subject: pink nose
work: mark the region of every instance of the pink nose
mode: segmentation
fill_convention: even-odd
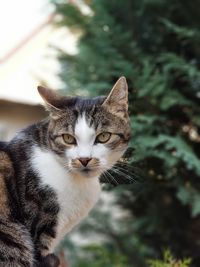
[[[83,158],[79,158],[79,160],[84,167],[86,167],[90,161],[92,159],[90,158],[87,157]]]

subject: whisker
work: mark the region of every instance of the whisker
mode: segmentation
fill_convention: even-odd
[[[140,168],[136,166],[131,165],[131,163],[129,162],[124,162],[118,161],[115,165],[115,166],[123,168],[126,168],[127,171],[127,167],[130,171],[136,171],[141,172],[141,168]]]
[[[124,175],[128,175],[126,176],[131,177],[135,174],[133,172],[129,172],[128,170],[120,168],[121,167],[115,167],[111,170],[116,171]]]
[[[70,167],[68,163],[64,163],[64,166],[67,172],[70,173],[73,169],[74,168]]]
[[[106,175],[104,171],[102,174],[102,176],[106,178],[107,182],[110,183],[110,182],[107,176]]]
[[[119,166],[115,166],[110,170],[118,174],[119,175],[123,175],[123,177],[124,177],[130,181],[135,182],[141,177],[136,174],[137,173],[131,172],[131,173],[127,170],[123,168],[120,168]]]
[[[135,181],[135,179],[131,176],[128,174],[116,169],[112,169],[111,171],[112,171],[119,175],[119,176],[123,176],[123,178],[125,178],[129,180],[130,181]]]
[[[108,175],[111,179],[112,180],[114,181],[116,185],[120,185],[119,184],[112,174],[107,171],[105,172],[107,176]]]
[[[130,174],[130,171],[127,169],[117,165],[116,165],[112,168],[114,169],[118,169],[125,172],[126,173]]]
[[[105,168],[101,167],[102,172],[103,170],[103,175],[106,179],[108,182],[109,183],[113,183],[113,180],[115,185],[119,185],[119,184],[116,180],[112,175],[113,174],[109,173],[109,171]]]

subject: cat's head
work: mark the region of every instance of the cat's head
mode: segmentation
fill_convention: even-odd
[[[57,92],[39,86],[38,91],[46,103],[47,108],[50,113],[50,117],[48,135],[49,144],[52,150],[57,154],[59,159],[69,172],[76,176],[97,177],[110,168],[119,160],[127,148],[130,137],[130,123],[128,113],[128,89],[125,77],[121,77],[116,83],[107,97],[88,98],[60,96]]]

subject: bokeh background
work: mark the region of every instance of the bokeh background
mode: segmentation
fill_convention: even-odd
[[[39,83],[61,91],[65,94],[93,95],[106,94],[121,75],[126,76],[129,86],[129,108],[133,132],[130,147],[123,162],[118,168],[118,172],[111,172],[106,183],[101,184],[104,190],[100,202],[87,219],[66,238],[58,249],[58,254],[61,250],[65,259],[63,266],[79,267],[83,266],[92,267],[177,267],[200,267],[200,70],[200,0],[185,1],[179,0],[128,0],[124,1],[114,0],[41,0],[29,1],[21,0],[16,2],[10,1],[1,2],[0,19],[1,42],[0,47],[0,133],[1,139],[7,140],[13,136],[16,130],[45,116],[36,88]]]

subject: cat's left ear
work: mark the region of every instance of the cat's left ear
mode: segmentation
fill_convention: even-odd
[[[61,105],[65,97],[60,95],[55,91],[42,86],[38,86],[38,88],[37,88],[40,95],[43,99],[45,101],[46,107],[52,117],[57,117],[61,111]]]
[[[111,112],[119,116],[124,117],[126,114],[127,116],[128,108],[128,84],[127,86],[126,78],[123,76],[119,78],[113,87],[110,93],[105,100],[102,105],[105,106],[107,106]]]

